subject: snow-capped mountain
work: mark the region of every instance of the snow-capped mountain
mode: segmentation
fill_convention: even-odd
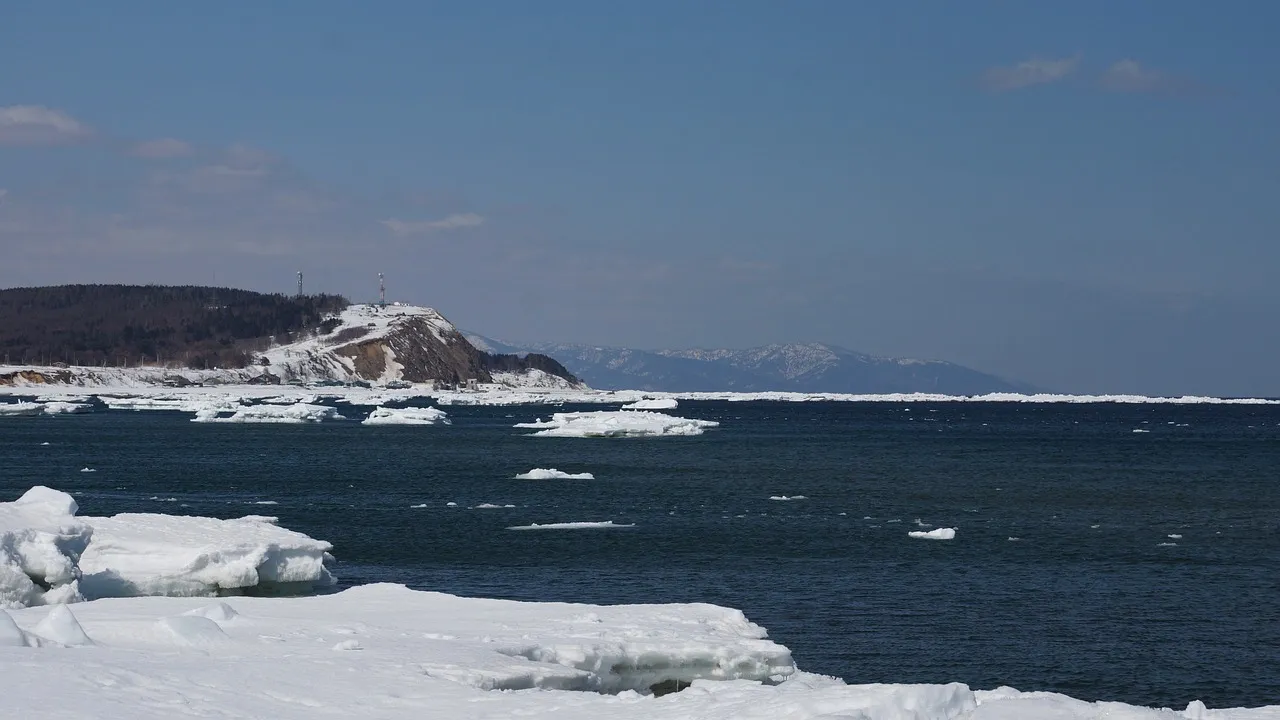
[[[648,351],[625,348],[545,343],[514,345],[469,333],[468,339],[479,348],[498,353],[541,353],[559,360],[569,371],[596,389],[633,389],[677,392],[700,391],[771,391],[877,393],[921,392],[969,395],[992,392],[1027,392],[1035,388],[945,361],[877,357],[826,344],[779,344],[747,349],[704,349]]]

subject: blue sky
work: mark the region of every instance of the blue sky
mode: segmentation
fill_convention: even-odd
[[[822,341],[872,353],[948,359],[1062,391],[1278,395],[1280,264],[1280,53],[1271,37],[1280,9],[1264,3],[1139,2],[1033,3],[707,2],[227,3],[199,8],[171,3],[32,3],[6,9],[0,44],[0,286],[92,282],[213,283],[288,292],[301,268],[310,288],[370,299],[383,271],[395,298],[436,306],[464,327],[505,339],[583,342],[652,348]]]

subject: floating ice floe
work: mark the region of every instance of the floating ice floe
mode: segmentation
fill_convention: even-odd
[[[370,414],[361,424],[368,425],[431,425],[439,423],[451,424],[446,412],[435,408],[389,408],[380,406],[376,408]]]
[[[13,403],[0,403],[0,417],[9,416],[9,417],[32,416],[38,415],[44,413],[44,406],[38,403],[24,402],[20,402]]]
[[[316,423],[329,420],[341,420],[345,418],[338,413],[336,407],[298,403],[291,405],[271,405],[241,406],[225,416],[228,411],[222,408],[212,407],[198,410],[191,422],[210,423],[278,423],[287,424]]]
[[[43,412],[50,415],[71,414],[83,414],[93,411],[93,405],[89,403],[66,402],[60,401],[51,401],[43,404]]]
[[[570,522],[539,524],[536,523],[528,525],[507,527],[506,530],[559,530],[592,529],[627,528],[634,527],[634,524],[618,524],[611,521],[605,521],[601,522]]]
[[[119,397],[102,395],[98,398],[111,410],[203,412],[214,410],[232,412],[242,406],[240,396],[196,397]]]
[[[0,503],[0,609],[79,600],[77,563],[92,537],[92,526],[75,517],[78,505],[69,494],[36,485],[15,501]]]
[[[552,437],[620,437],[689,436],[702,434],[705,428],[717,427],[719,422],[682,418],[653,412],[620,410],[586,412],[554,413],[550,420],[516,424],[517,428],[537,429],[533,436]]]
[[[79,472],[84,473],[93,473],[98,471],[94,468],[86,467],[81,468]]]
[[[788,496],[782,495],[780,496],[771,496],[768,498],[772,501],[792,501],[807,500],[808,496],[802,495]]]
[[[231,593],[302,594],[334,583],[324,564],[332,545],[277,526],[273,517],[254,516],[229,520],[142,513],[128,513],[109,517],[83,518],[93,529],[93,540],[80,558],[81,587],[86,597],[119,597],[145,595],[208,596]]]
[[[506,509],[515,508],[516,506],[512,504],[507,504],[503,505],[488,503],[483,503],[472,507],[469,509]]]
[[[556,479],[591,480],[595,479],[592,473],[568,473],[553,469],[534,468],[527,472],[516,475],[513,479],[526,479],[533,480]]]
[[[956,537],[956,528],[938,528],[930,531],[912,531],[908,533],[909,537],[918,539],[939,540],[951,540]]]
[[[642,399],[622,406],[621,409],[626,410],[667,410],[676,409],[679,404],[675,398],[665,397],[660,398],[652,398]]]

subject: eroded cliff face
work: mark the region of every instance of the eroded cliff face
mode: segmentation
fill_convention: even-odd
[[[72,380],[72,373],[68,370],[47,371],[27,370],[22,370],[14,372],[0,374],[0,386],[55,384],[69,384]]]
[[[458,383],[473,379],[487,384],[493,380],[485,365],[483,355],[475,348],[452,326],[446,329],[429,317],[411,315],[396,323],[380,336],[356,341],[335,348],[334,352],[350,361],[353,371],[360,379],[371,381],[403,380],[409,382],[429,382]]]

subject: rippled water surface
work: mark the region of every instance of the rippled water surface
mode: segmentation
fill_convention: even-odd
[[[184,413],[104,411],[82,416],[0,419],[0,492],[10,500],[34,483],[76,492],[84,515],[144,511],[221,516],[277,514],[282,525],[333,542],[343,584],[389,581],[465,595],[604,603],[703,601],[738,607],[792,649],[800,667],[857,682],[966,682],[973,686],[1055,690],[1081,697],[1180,707],[1199,697],[1211,706],[1280,703],[1280,408],[1259,406],[764,403],[686,402],[673,414],[721,421],[722,426],[700,437],[613,440],[533,438],[510,425],[550,413],[549,408],[450,408],[451,427],[363,427],[353,422],[304,426],[192,424]],[[516,532],[505,528],[533,523],[607,520],[635,527],[591,530]],[[594,473],[596,480],[515,480],[512,476],[536,467]],[[957,527],[953,541],[910,540],[909,530]],[[514,508],[469,509],[485,502]],[[344,415],[369,412],[343,405]]]

